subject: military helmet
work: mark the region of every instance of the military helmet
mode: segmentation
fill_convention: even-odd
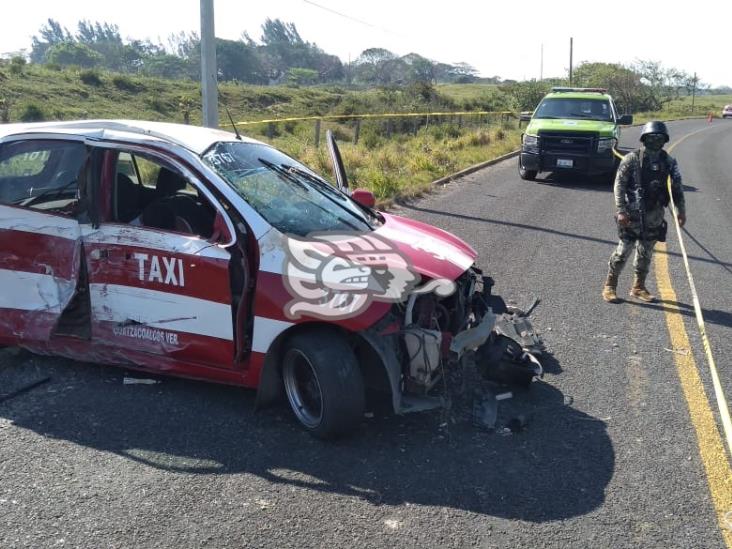
[[[640,141],[644,141],[644,137],[649,134],[661,134],[665,136],[665,142],[668,142],[670,138],[669,135],[668,130],[664,122],[658,121],[648,121],[644,126],[641,133],[640,137]]]

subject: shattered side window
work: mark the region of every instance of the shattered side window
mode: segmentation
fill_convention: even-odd
[[[0,145],[0,204],[28,207],[33,209],[62,211],[78,201],[78,177],[86,158],[86,147],[79,142],[49,141],[20,141]]]

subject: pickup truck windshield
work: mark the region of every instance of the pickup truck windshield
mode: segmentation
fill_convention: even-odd
[[[596,100],[575,98],[546,98],[540,104],[534,113],[533,118],[538,119],[582,119],[602,121],[613,121],[612,112],[610,108],[609,101],[600,99]]]
[[[346,195],[300,163],[273,148],[263,144],[232,142],[221,142],[216,144],[204,154],[203,160],[227,182],[231,187],[274,227],[282,233],[306,236],[313,232],[364,232],[372,230],[367,213]]]

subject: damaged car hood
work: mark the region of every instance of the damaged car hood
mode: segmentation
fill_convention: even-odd
[[[394,244],[395,248],[409,259],[414,270],[421,275],[433,279],[441,278],[455,280],[473,264],[477,257],[476,251],[463,240],[448,232],[424,223],[394,215],[382,213],[385,222],[373,233]]]

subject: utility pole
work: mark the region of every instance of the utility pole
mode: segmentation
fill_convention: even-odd
[[[200,0],[201,38],[200,42],[201,52],[201,85],[202,91],[203,125],[207,127],[218,128],[218,105],[217,72],[215,42],[214,13],[213,0]]]
[[[540,81],[543,81],[543,67],[544,51],[543,42],[541,45],[540,70]]]
[[[573,83],[573,39],[574,38],[570,37],[570,49],[569,54],[570,52],[569,63],[569,86],[572,87]]]
[[[695,97],[695,92],[697,80],[697,76],[695,71],[694,75],[692,83],[693,83],[692,94],[692,98],[691,111],[692,115],[694,111]]]

